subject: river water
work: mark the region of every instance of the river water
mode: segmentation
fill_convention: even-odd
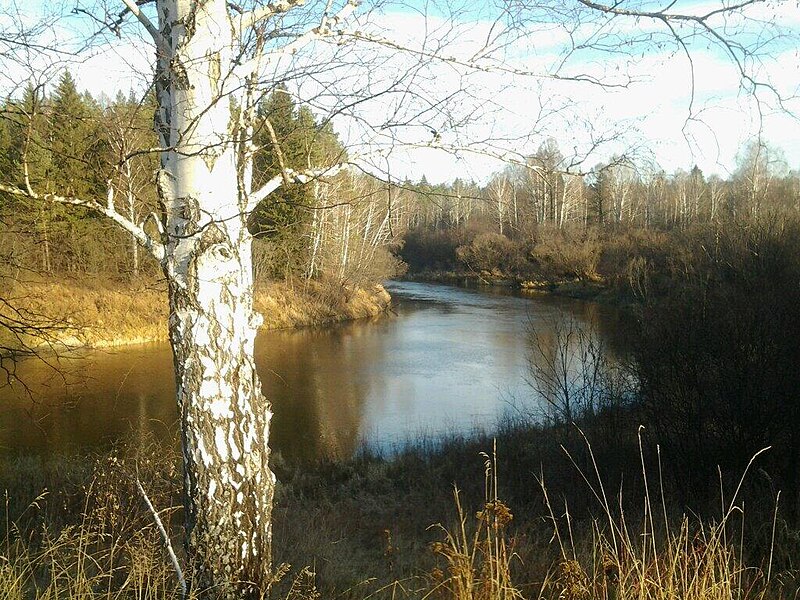
[[[589,302],[547,296],[527,297],[500,289],[473,289],[413,282],[391,282],[386,286],[395,301],[393,315],[322,328],[262,332],[256,342],[257,362],[265,393],[273,406],[272,449],[290,459],[312,459],[321,455],[347,457],[364,442],[388,451],[411,438],[491,428],[507,414],[533,414],[544,409],[544,402],[530,384],[531,325],[545,341],[561,319],[592,327],[611,348],[620,347],[620,318],[616,310]],[[27,387],[0,388],[0,453],[45,454],[74,452],[107,446],[117,440],[147,433],[163,440],[173,440],[177,429],[171,352],[166,342],[87,352],[57,362],[57,371],[32,359],[18,365],[17,374]]]

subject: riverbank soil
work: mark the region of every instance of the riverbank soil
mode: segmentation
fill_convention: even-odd
[[[161,281],[143,280],[125,284],[96,280],[54,281],[38,278],[3,291],[4,304],[0,309],[2,316],[39,325],[39,329],[27,330],[17,335],[7,329],[0,328],[0,346],[12,350],[38,346],[69,347],[103,347],[168,340],[167,320],[168,306],[165,285]],[[335,322],[375,316],[386,310],[391,302],[391,297],[381,285],[357,287],[334,282],[300,280],[296,282],[269,282],[256,285],[254,306],[264,317],[263,329],[273,329],[323,325]]]
[[[424,271],[405,273],[403,280],[475,287],[506,287],[516,289],[531,295],[548,294],[588,301],[617,303],[624,304],[623,298],[611,287],[605,279],[599,277],[589,278],[579,278],[555,280],[532,280],[507,275],[501,272],[486,272],[477,273],[465,270],[451,271]]]

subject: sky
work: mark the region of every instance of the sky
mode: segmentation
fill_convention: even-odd
[[[277,58],[264,74],[266,81],[288,77],[291,91],[308,100],[318,115],[333,114],[334,127],[356,157],[371,169],[389,173],[393,178],[442,182],[460,178],[483,182],[504,166],[500,159],[524,160],[549,138],[555,139],[573,170],[584,171],[619,154],[629,155],[639,164],[672,172],[697,165],[707,174],[729,175],[736,167],[737,155],[746,143],[759,138],[783,150],[789,168],[800,169],[800,102],[795,98],[800,84],[800,10],[794,2],[755,3],[746,22],[738,13],[709,21],[733,43],[727,48],[695,26],[674,25],[686,45],[678,44],[662,23],[646,19],[606,19],[569,2],[553,2],[552,7],[501,13],[493,3],[462,0],[459,6],[413,1],[402,4],[387,1],[376,9],[365,1],[345,28],[362,36],[357,43],[312,46],[289,59]],[[146,87],[154,52],[133,23],[122,39],[97,44],[70,66],[80,86],[95,95]],[[51,34],[60,39],[78,39],[95,26],[85,17],[73,17],[60,23]],[[717,1],[676,2],[671,11],[701,15],[722,5]],[[35,2],[20,3],[22,13],[31,20],[53,3]],[[741,76],[731,50],[759,84],[756,94]],[[620,6],[653,9],[654,5],[629,0]],[[568,80],[577,76],[621,87]],[[10,0],[0,0],[0,16],[10,5]],[[377,44],[374,39],[391,40],[393,45]]]

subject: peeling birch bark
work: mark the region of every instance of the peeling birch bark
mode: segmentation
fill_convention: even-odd
[[[157,181],[164,214],[164,257],[162,264],[169,283],[170,314],[169,329],[174,358],[184,464],[187,550],[192,564],[194,590],[218,597],[259,597],[270,578],[271,508],[275,479],[268,466],[270,408],[262,393],[254,362],[254,340],[262,317],[253,311],[251,237],[247,230],[247,185],[241,176],[229,94],[223,91],[233,66],[234,33],[225,0],[158,0],[157,7],[161,40],[156,79],[158,102],[157,127],[163,152]]]

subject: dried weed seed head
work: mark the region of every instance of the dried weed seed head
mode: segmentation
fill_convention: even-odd
[[[603,554],[602,559],[603,572],[606,578],[610,583],[615,584],[619,581],[619,565],[612,555],[607,552]]]
[[[476,517],[479,522],[485,522],[493,524],[497,528],[504,528],[512,521],[513,515],[508,507],[501,500],[495,500],[485,504],[484,509],[477,513]]]
[[[561,561],[557,568],[557,575],[555,583],[559,592],[559,600],[588,600],[591,595],[589,588],[589,579],[585,572],[578,562],[574,560]]]

